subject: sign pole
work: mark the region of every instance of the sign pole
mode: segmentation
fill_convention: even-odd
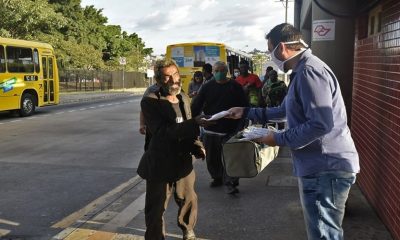
[[[124,71],[125,73],[126,58],[124,57],[120,57],[119,62],[121,63],[119,64],[123,66],[122,71],[122,87],[124,93],[125,91],[125,83],[124,85],[125,80]]]
[[[124,72],[125,66],[126,65],[123,65],[122,76],[122,83],[123,87],[122,85],[123,89],[123,92],[125,92],[125,85],[124,83],[125,79],[124,74],[125,70]]]

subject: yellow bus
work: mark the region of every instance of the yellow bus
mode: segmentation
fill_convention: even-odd
[[[182,89],[187,93],[190,82],[195,71],[201,71],[204,64],[209,63],[212,65],[218,61],[224,61],[228,66],[228,74],[233,76],[233,69],[239,67],[239,62],[243,59],[247,60],[250,65],[250,69],[252,69],[253,65],[250,55],[241,51],[236,50],[222,43],[204,42],[193,42],[191,43],[183,43],[168,45],[166,51],[166,57],[169,58],[174,59],[178,66],[181,75],[182,85]]]
[[[39,107],[49,105],[54,105],[59,103],[59,78],[54,50],[51,45],[44,43],[4,38],[0,38],[0,111],[13,110],[19,112],[20,116],[28,116],[34,113],[35,107]]]

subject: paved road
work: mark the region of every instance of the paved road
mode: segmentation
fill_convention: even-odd
[[[137,163],[142,153],[143,137],[137,133],[138,119],[138,111],[140,96],[130,96],[92,102],[80,103],[41,108],[37,112],[33,117],[23,118],[13,117],[6,113],[0,113],[0,128],[1,134],[0,149],[1,153],[0,158],[0,237],[8,233],[7,237],[26,239],[48,239],[61,230],[51,226],[86,205],[135,176]]]

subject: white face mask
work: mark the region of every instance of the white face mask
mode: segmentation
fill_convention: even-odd
[[[237,77],[240,75],[240,72],[234,72],[234,76]]]
[[[305,47],[306,48],[301,48],[301,51],[300,51],[294,55],[287,59],[283,61],[280,60],[276,57],[275,52],[279,44],[277,45],[271,53],[271,60],[277,65],[278,69],[284,72],[287,72],[289,69],[285,71],[284,66],[285,62],[286,62],[298,55],[305,51],[308,46],[301,38],[299,41],[282,42],[284,43],[282,44],[289,44],[300,43],[304,45]]]

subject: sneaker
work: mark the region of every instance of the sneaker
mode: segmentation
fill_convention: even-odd
[[[239,191],[236,187],[235,185],[231,184],[227,184],[226,187],[226,193],[229,194],[233,194],[231,195],[238,193],[239,193]]]
[[[218,187],[223,185],[222,179],[216,178],[215,180],[214,178],[212,182],[211,180],[210,187],[214,188],[212,187]]]
[[[189,231],[184,231],[183,238],[183,240],[196,240],[196,238],[195,234],[193,230],[187,230]]]

